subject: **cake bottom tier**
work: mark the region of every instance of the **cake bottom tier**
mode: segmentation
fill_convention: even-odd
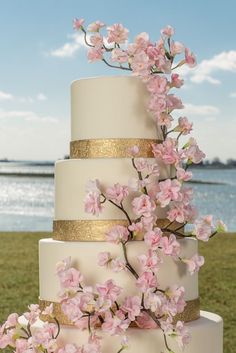
[[[191,334],[191,341],[184,349],[184,353],[223,353],[223,320],[219,315],[201,310],[200,318],[186,324]],[[149,329],[129,328],[126,333],[129,343],[128,353],[167,353],[164,342],[162,331],[159,329]],[[69,343],[74,343],[80,346],[87,341],[88,333],[86,330],[82,331],[70,326],[62,326],[61,329],[60,334],[57,339],[59,346]],[[107,335],[104,335],[102,342],[102,353],[117,353],[120,347],[120,337]],[[179,347],[175,339],[168,337],[168,344],[174,353],[179,353],[183,352]],[[42,326],[42,321],[35,323],[35,328]]]

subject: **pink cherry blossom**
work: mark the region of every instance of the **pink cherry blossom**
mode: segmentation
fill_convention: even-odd
[[[178,180],[181,181],[187,181],[191,179],[192,177],[192,172],[188,171],[185,170],[185,169],[178,167],[177,170],[176,175]]]
[[[176,257],[180,254],[180,245],[178,241],[177,242],[176,237],[174,234],[170,234],[169,236],[162,237],[161,242],[162,251],[163,251],[165,255]]]
[[[169,25],[166,26],[166,27],[161,30],[161,34],[164,36],[169,38],[169,37],[173,36],[175,31],[174,32],[174,28]]]
[[[148,110],[153,113],[155,117],[158,117],[160,114],[161,113],[165,111],[167,107],[166,96],[163,94],[152,94],[148,104]]]
[[[169,137],[162,143],[156,144],[152,144],[152,150],[155,158],[160,159],[166,164],[178,164],[180,160],[180,155],[177,151],[176,148],[177,140]]]
[[[108,187],[106,190],[106,195],[107,199],[111,200],[116,203],[119,204],[121,204],[124,199],[125,198],[127,197],[129,193],[128,188],[127,186],[123,186],[118,183],[117,183],[112,186],[113,187]]]
[[[174,74],[171,75],[171,87],[179,88],[184,84],[184,80],[182,78],[181,80],[179,74],[174,73]]]
[[[123,226],[119,225],[115,226],[113,226],[106,234],[106,240],[113,243],[118,244],[121,242],[125,242],[128,240],[129,232],[127,228]]]
[[[172,202],[169,207],[169,209],[167,212],[167,217],[171,222],[176,221],[180,223],[184,223],[185,221],[186,214],[185,209],[183,204],[179,202]]]
[[[174,180],[168,179],[164,181],[159,183],[159,186],[160,190],[157,194],[156,196],[159,203],[160,203],[161,207],[165,207],[166,206],[173,200],[178,200],[180,194],[179,194],[181,186],[180,182],[178,180]]]
[[[134,321],[137,315],[138,316],[140,313],[141,307],[141,298],[137,296],[129,296],[127,297],[126,297],[124,302],[121,308],[121,310],[128,314],[128,317],[130,321]]]
[[[162,239],[162,234],[163,234],[160,228],[156,227],[154,229],[147,232],[144,236],[144,240],[146,244],[154,250],[158,250],[157,249],[160,243],[161,237]]]
[[[154,211],[156,207],[155,204],[148,195],[141,195],[141,196],[134,198],[132,202],[133,210],[134,213],[138,216],[142,216],[147,217],[151,216],[152,212]]]
[[[124,28],[124,26],[123,25],[118,23],[119,24],[115,24],[109,27],[107,27],[108,35],[107,39],[108,43],[114,43],[120,44],[125,43],[125,42],[128,38],[128,33],[129,33],[128,29]]]
[[[97,216],[101,213],[103,209],[103,205],[101,204],[100,197],[100,193],[99,193],[96,191],[91,191],[87,193],[84,202],[84,206],[85,212],[90,213]]]
[[[112,259],[111,254],[110,252],[100,252],[98,255],[98,265],[100,266],[104,266],[108,265],[111,260]]]
[[[190,332],[189,331],[182,321],[178,321],[175,326],[175,331],[176,337],[175,337],[178,343],[179,347],[183,350],[186,345],[190,342],[191,336]]]
[[[71,257],[68,257],[66,258],[61,261],[57,262],[56,267],[56,273],[59,274],[59,273],[64,271],[70,268],[71,266]]]
[[[58,274],[58,275],[62,288],[78,288],[80,284],[83,280],[83,277],[81,273],[76,269],[72,267]]]
[[[92,32],[98,32],[99,30],[105,26],[106,25],[102,22],[100,21],[96,21],[88,25],[87,30],[87,31]]]
[[[118,272],[125,271],[127,270],[126,265],[124,260],[119,258],[116,258],[111,260],[111,268],[113,272]]]
[[[149,58],[146,54],[145,52],[139,52],[139,53],[134,55],[131,62],[132,74],[136,76],[148,76],[150,71],[150,65]]]
[[[187,48],[185,48],[185,61],[187,65],[191,68],[192,68],[196,66],[196,58],[194,54]]]
[[[134,41],[135,42],[128,45],[128,53],[131,57],[132,56],[141,52],[145,51],[148,46],[149,42],[149,36],[146,32],[142,32],[135,37]]]
[[[73,28],[76,30],[80,30],[82,27],[84,23],[84,19],[80,18],[82,19],[78,19],[76,17],[73,21]]]
[[[213,216],[209,215],[196,220],[194,224],[194,229],[192,233],[197,236],[196,237],[196,238],[203,241],[208,241],[213,229],[212,217]]]
[[[134,157],[138,155],[140,151],[139,147],[136,145],[132,146],[129,150],[129,153]]]
[[[120,311],[117,311],[115,316],[112,316],[112,314],[108,312],[106,312],[105,317],[105,321],[102,325],[102,329],[103,331],[108,333],[111,335],[120,335],[125,333],[130,324],[130,320],[129,319],[125,319],[125,315]]]
[[[28,340],[26,339],[18,338],[20,339],[16,339],[15,346],[15,353],[22,353],[29,352],[31,351],[30,346],[30,344]]]
[[[78,347],[74,344],[68,343],[70,344],[67,344],[63,347],[58,350],[58,353],[79,353]]]
[[[103,45],[103,37],[100,33],[96,33],[90,37],[90,40],[91,44],[97,48],[101,48]]]
[[[133,223],[130,225],[128,227],[129,230],[134,233],[134,236],[139,233],[143,230],[143,223],[141,222],[136,222],[138,223]]]
[[[204,264],[204,257],[197,254],[195,254],[192,258],[188,259],[182,259],[183,262],[187,264],[188,268],[189,271],[191,275],[199,271],[200,267]]]
[[[140,328],[145,329],[155,329],[157,328],[157,324],[155,322],[146,312],[142,312],[136,319],[137,326]]]
[[[176,56],[174,55],[181,54],[184,50],[185,48],[183,44],[179,42],[175,41],[171,41],[170,50],[172,56]]]
[[[146,85],[149,92],[157,94],[162,94],[167,92],[169,88],[168,86],[168,82],[166,78],[166,77],[157,75],[159,76],[154,76],[150,77]]]
[[[42,312],[43,315],[46,315],[53,316],[53,303],[49,304],[51,305],[46,306],[44,310]]]
[[[175,109],[182,109],[184,107],[180,98],[173,94],[168,94],[167,96],[166,103],[170,113],[172,111]]]
[[[38,319],[41,312],[40,313],[39,305],[37,304],[32,304],[28,306],[29,310],[29,312],[26,312],[23,314],[24,316],[28,321],[30,325],[34,324]]]
[[[227,232],[227,227],[225,223],[221,220],[217,220],[216,223],[216,230],[218,233],[222,233]]]
[[[204,157],[205,159],[205,154],[202,152],[197,144],[196,140],[194,138],[190,138],[187,144],[187,148],[184,150],[184,154],[186,158],[187,158],[189,162],[192,162],[196,164],[200,163],[203,159]]]
[[[149,289],[151,288],[155,288],[158,286],[157,277],[152,272],[148,271],[147,272],[143,272],[141,276],[140,275],[136,282],[136,286],[144,293]]]
[[[155,293],[153,291],[149,290],[148,289],[144,295],[144,305],[145,309],[149,309],[153,312],[159,311],[163,303],[162,302],[162,295],[159,294],[159,292]]]
[[[113,302],[115,302],[122,290],[122,288],[116,285],[112,279],[109,279],[111,280],[107,280],[104,284],[97,284],[96,286],[97,292],[98,290],[99,295],[105,299],[108,299],[112,301]]]
[[[180,117],[178,120],[178,125],[176,129],[175,130],[175,131],[179,131],[184,135],[185,135],[189,134],[192,130],[192,128],[193,124],[188,121],[187,117]]]
[[[182,286],[173,285],[169,287],[167,291],[167,294],[172,303],[174,303],[174,315],[176,315],[178,313],[184,312],[183,311],[186,305],[185,299],[184,301],[185,290],[183,286]]]
[[[93,47],[95,48],[90,48],[88,51],[87,55],[88,59],[88,61],[92,63],[93,62],[99,61],[103,59],[103,57],[104,49],[100,47]]]
[[[156,252],[149,249],[147,255],[143,254],[138,256],[138,259],[142,267],[142,272],[149,271],[149,270],[155,272],[159,269],[159,265],[162,263],[162,259],[160,258]]]
[[[119,48],[116,48],[112,50],[111,55],[111,60],[114,62],[122,63],[126,63],[128,60],[128,56],[127,52]]]

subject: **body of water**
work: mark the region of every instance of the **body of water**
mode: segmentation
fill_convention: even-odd
[[[55,168],[51,165],[42,165],[35,163],[5,162],[7,163],[0,163],[0,231],[51,231],[54,209],[54,180],[50,176]],[[195,193],[194,203],[197,205],[200,214],[213,214],[216,218],[220,218],[227,224],[229,231],[236,231],[236,169],[199,169],[193,169],[194,179],[203,181],[220,182],[225,183],[224,185],[216,184],[193,184],[189,185],[194,189]],[[27,172],[28,173],[37,175],[32,177],[26,176]],[[16,176],[18,173],[23,173],[24,176]],[[13,176],[8,175],[13,172]],[[42,174],[44,176],[37,176]],[[5,173],[9,174],[4,176]]]

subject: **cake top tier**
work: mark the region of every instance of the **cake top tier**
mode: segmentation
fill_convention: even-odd
[[[149,94],[144,84],[140,78],[129,76],[111,76],[109,77],[101,77],[81,79],[73,82],[71,88],[71,140],[97,139],[118,138],[148,138],[152,139],[161,138],[161,133],[157,131],[156,125],[152,117],[147,111],[147,106]]]

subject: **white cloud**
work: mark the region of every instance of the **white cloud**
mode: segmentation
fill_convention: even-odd
[[[84,42],[84,36],[85,35],[76,33],[72,35],[68,35],[68,39],[69,37],[71,40],[60,47],[56,49],[50,51],[49,54],[51,56],[63,58],[68,57],[73,57],[76,52],[81,48],[86,46],[86,44]]]
[[[50,116],[42,116],[32,111],[14,110],[0,110],[0,119],[22,119],[26,121],[41,122],[53,123],[57,123],[58,121],[58,119],[54,117]]]
[[[9,100],[13,100],[14,98],[14,96],[12,94],[1,91],[0,92],[0,101]]]
[[[232,98],[236,98],[236,92],[232,92],[231,94],[230,92],[230,97]]]
[[[211,74],[214,74],[221,71],[226,72],[231,72],[236,73],[236,50],[231,50],[229,51],[225,51],[218,54],[209,59],[205,59],[200,62],[194,69],[190,69],[189,67],[185,66],[178,69],[178,72],[184,76],[189,76],[191,81],[198,84],[204,82],[208,82],[217,85],[222,82]]]
[[[218,107],[210,105],[195,105],[190,103],[186,103],[185,105],[184,103],[184,108],[183,110],[184,114],[190,115],[207,116],[212,115],[216,115],[220,113],[220,111]]]
[[[47,98],[45,94],[41,93],[40,93],[36,96],[37,100],[42,101],[48,100],[47,99]]]

